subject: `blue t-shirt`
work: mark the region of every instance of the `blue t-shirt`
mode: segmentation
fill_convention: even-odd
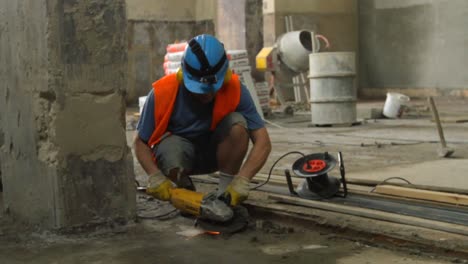
[[[173,111],[168,125],[168,129],[172,134],[187,138],[193,138],[210,132],[210,128],[212,120],[213,102],[204,104],[192,98],[189,91],[181,84],[179,87]],[[243,115],[247,122],[248,130],[255,130],[264,127],[264,122],[259,114],[251,97],[250,93],[244,85],[241,85],[241,95],[239,104],[236,111]],[[139,136],[143,141],[148,142],[155,128],[154,111],[154,104],[157,99],[154,95],[152,88],[149,93],[142,111],[140,119],[137,128]]]

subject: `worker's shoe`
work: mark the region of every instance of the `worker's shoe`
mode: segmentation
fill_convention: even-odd
[[[193,191],[196,191],[196,188],[191,179],[190,176],[186,175],[182,175],[178,177],[176,184],[177,188],[181,188]]]
[[[236,206],[246,200],[249,194],[249,186],[250,180],[244,177],[238,176],[236,176],[228,186],[225,191],[221,198],[221,199],[232,206]]]
[[[169,201],[171,198],[171,189],[174,188],[172,181],[165,176],[159,171],[150,175],[148,181],[148,185],[146,191],[147,194],[152,196],[159,200],[165,201]]]

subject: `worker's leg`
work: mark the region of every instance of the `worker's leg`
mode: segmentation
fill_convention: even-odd
[[[240,168],[248,150],[249,140],[249,136],[247,128],[247,123],[244,117],[239,113],[234,112],[225,117],[218,126],[215,131],[214,137],[217,142],[217,153],[216,153],[218,169],[222,172],[233,175],[237,174]]]
[[[192,190],[196,190],[192,182],[188,176],[193,169],[195,156],[195,149],[193,143],[184,138],[174,135],[170,135],[162,140],[155,148],[155,155],[158,168],[162,171],[162,173],[171,179],[178,187]]]
[[[195,160],[193,168],[193,174],[206,174],[218,171],[233,175],[238,173],[239,170],[248,149],[249,137],[245,118],[240,113],[231,113],[223,119],[213,133],[203,135],[191,140],[195,147]]]
[[[247,129],[247,123],[244,117],[238,113],[232,113],[225,117],[219,124],[214,133],[201,136],[191,141],[195,144],[195,155],[196,157],[193,172],[193,174],[205,174],[220,171],[220,181],[218,187],[218,194],[222,194],[235,175],[238,173],[248,149],[249,139],[249,135]]]
[[[220,181],[218,187],[218,195],[224,192],[227,186],[232,180],[234,175],[238,173],[248,150],[249,140],[249,136],[247,128],[247,123],[244,117],[238,113],[232,113],[224,118],[217,128],[214,135],[214,139],[217,143],[216,157],[217,161],[218,169],[220,172]]]

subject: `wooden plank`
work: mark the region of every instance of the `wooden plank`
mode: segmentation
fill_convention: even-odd
[[[292,197],[277,195],[269,195],[268,199],[287,204],[288,204],[323,210],[346,214],[367,218],[384,221],[413,226],[420,227],[462,235],[468,235],[468,227],[440,222],[409,216],[384,212],[368,209],[335,204],[324,202],[315,201]]]
[[[459,194],[463,194],[468,195],[468,190],[464,189],[453,188],[447,187],[433,186],[425,185],[411,184],[395,182],[385,182],[385,185],[399,186],[408,188],[426,190],[440,192],[454,193]],[[347,178],[347,183],[349,184],[367,186],[374,187],[378,185],[382,184],[382,181],[363,179]]]
[[[441,123],[464,123],[468,122],[468,118],[454,117],[441,117],[440,120]],[[431,122],[435,122],[434,118],[433,120],[432,118]]]
[[[381,194],[384,194],[396,196],[401,196],[409,198],[440,202],[458,205],[463,205],[468,206],[468,196],[464,195],[449,193],[431,191],[414,189],[396,186],[384,185],[380,185],[376,187],[374,192]]]
[[[426,203],[441,203],[446,204],[448,202],[438,200],[417,198],[410,196],[396,195],[384,193],[380,193],[376,191],[370,194],[371,188],[367,189],[361,189],[357,186],[363,186],[374,187],[381,183],[381,181],[371,180],[351,179],[347,179],[348,187],[348,191],[351,193],[357,193],[367,195],[369,196],[384,197],[391,199],[402,199],[406,200],[415,199],[426,200]],[[463,197],[468,197],[468,196],[462,194],[468,194],[468,190],[457,189],[453,188],[432,186],[420,185],[409,185],[405,183],[396,183],[388,182],[383,185],[378,186],[399,186],[404,187],[407,189],[416,191],[420,190],[424,190],[431,191],[438,193],[459,194]],[[279,175],[271,175],[269,182],[269,184],[280,186],[287,186],[287,184],[285,176]],[[268,175],[259,173],[255,177],[252,182],[259,183],[263,183],[267,179]],[[292,181],[294,186],[295,187],[304,180],[298,177],[292,177]],[[464,205],[466,204],[449,203],[447,204],[459,205]]]
[[[468,194],[468,190],[464,189],[452,188],[448,187],[434,186],[424,185],[412,184],[393,182],[385,182],[385,185],[399,186],[408,188],[426,190],[440,192],[454,193],[461,194]],[[347,178],[347,182],[350,184],[366,186],[374,187],[378,185],[382,184],[382,181],[372,180],[363,179]]]
[[[374,188],[371,188],[376,184],[370,185],[358,185],[348,182],[348,193],[353,194],[364,195],[370,197],[380,198],[389,200],[412,201],[416,201],[421,204],[432,205],[442,205],[448,207],[459,208],[459,206],[450,204],[433,201],[419,200],[407,197],[395,196],[385,194],[381,194],[372,192]],[[276,187],[273,188],[281,187],[286,189],[287,185],[286,180],[284,180],[280,177],[276,175],[279,179],[275,177],[271,178],[268,184]],[[256,176],[251,183],[255,184],[259,184],[263,183],[266,178],[261,176],[259,177]],[[294,187],[297,187],[297,184],[303,180],[296,178],[292,178]],[[278,193],[274,191],[270,191],[268,187],[264,185],[260,190],[273,193]]]

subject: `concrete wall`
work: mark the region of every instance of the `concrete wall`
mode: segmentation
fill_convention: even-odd
[[[200,21],[215,20],[217,15],[217,8],[218,0],[194,0],[195,4],[196,16],[196,21]]]
[[[468,36],[467,30],[468,20],[468,0],[360,0],[360,49],[361,95],[372,97],[384,96],[388,90],[399,91],[411,96],[442,95],[468,96],[468,75],[464,73],[468,67],[468,54],[467,50]]]
[[[281,10],[282,12],[297,13],[320,13],[325,14],[348,13],[352,13],[356,12],[357,8],[356,1],[350,0],[292,0],[286,0],[288,1],[280,0],[276,0],[274,4],[275,11]],[[272,0],[266,0],[271,1]]]
[[[0,1],[0,81],[2,85],[0,92],[0,119],[4,144],[0,152],[1,168],[4,187],[5,208],[15,217],[28,223],[57,228],[106,221],[119,218],[125,220],[133,217],[135,210],[135,195],[131,157],[126,144],[124,125],[125,106],[123,97],[126,81],[126,30],[125,7],[122,0],[86,1],[54,0],[38,0],[8,1]]]
[[[128,104],[134,104],[138,103],[138,97],[146,95],[150,91],[152,82],[164,76],[163,64],[167,44],[190,39],[194,36],[204,33],[213,34],[215,30],[214,21],[216,4],[214,0],[188,0],[166,1],[140,0],[126,0],[127,4],[128,22],[127,30],[128,34],[128,81],[126,95],[126,100]]]
[[[197,1],[185,0],[162,0],[157,1],[151,0],[126,0],[127,8],[128,20],[155,20],[178,21],[194,21],[196,16],[195,6]]]
[[[158,1],[150,0],[126,0],[127,8],[127,16],[128,20],[162,21],[186,21],[190,22],[194,21],[213,20],[216,16],[216,0],[156,0]]]

